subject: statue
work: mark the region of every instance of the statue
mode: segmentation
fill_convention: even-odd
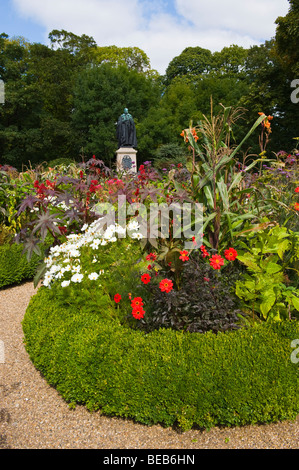
[[[117,131],[116,133],[119,147],[127,147],[136,148],[137,144],[135,124],[132,115],[128,113],[128,109],[126,107],[123,114],[119,118],[117,124]]]

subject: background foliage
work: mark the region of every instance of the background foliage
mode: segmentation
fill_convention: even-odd
[[[23,165],[35,164],[60,158],[70,158],[79,161],[85,156],[89,158],[94,154],[108,165],[114,162],[117,143],[115,132],[115,122],[124,107],[128,107],[136,122],[139,163],[153,158],[161,146],[173,144],[183,147],[180,131],[189,125],[190,118],[196,123],[200,113],[210,115],[209,103],[212,95],[216,114],[221,103],[225,106],[242,106],[247,110],[235,131],[236,141],[241,137],[256,118],[258,111],[275,117],[272,124],[273,132],[268,147],[269,151],[281,149],[290,152],[294,145],[292,139],[298,136],[299,106],[291,101],[291,82],[298,77],[298,3],[290,0],[289,13],[284,17],[277,18],[276,36],[263,44],[245,49],[234,44],[214,53],[198,46],[188,47],[171,60],[163,77],[151,68],[149,59],[143,51],[136,47],[119,48],[115,46],[102,47],[87,35],[78,36],[65,30],[54,30],[49,33],[50,46],[29,42],[19,37],[9,38],[4,32],[0,36],[0,78],[5,84],[5,104],[0,106],[0,164],[6,163],[21,169]],[[252,152],[260,152],[253,135],[247,144]]]

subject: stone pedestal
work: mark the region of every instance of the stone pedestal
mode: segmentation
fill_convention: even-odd
[[[137,152],[134,148],[128,147],[120,147],[116,152],[116,163],[117,171],[127,172],[132,173],[136,173],[137,171]]]

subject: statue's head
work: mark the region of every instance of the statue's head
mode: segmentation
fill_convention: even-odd
[[[128,108],[124,108],[124,113],[127,114],[128,114]]]

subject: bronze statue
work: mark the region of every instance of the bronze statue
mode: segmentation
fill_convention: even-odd
[[[118,141],[119,148],[122,147],[129,147],[136,148],[137,146],[136,130],[134,121],[132,115],[128,113],[128,109],[126,107],[123,114],[119,118],[117,124],[117,131],[116,133]]]

